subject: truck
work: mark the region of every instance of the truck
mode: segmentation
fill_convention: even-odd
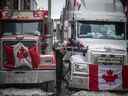
[[[47,83],[52,82],[55,84],[56,76],[56,65],[55,56],[52,47],[49,52],[48,46],[53,44],[49,44],[49,38],[50,40],[48,29],[48,10],[10,10],[9,8],[5,8],[0,10],[0,76],[1,80],[0,81],[0,85],[1,87],[5,85],[5,87],[8,85],[13,87],[13,86],[17,85],[21,86],[34,85],[32,86],[40,85],[41,88],[43,83],[49,84]]]
[[[63,80],[65,84],[61,84],[67,88],[82,89],[97,91],[100,90],[127,90],[128,88],[128,83],[126,79],[127,78],[128,64],[128,44],[127,40],[128,32],[126,26],[126,16],[123,10],[123,8],[122,4],[120,0],[66,0],[66,4],[65,9],[63,13],[63,22],[67,22],[67,31],[64,31],[66,35],[64,41],[69,42],[64,45],[65,53],[63,60]]]

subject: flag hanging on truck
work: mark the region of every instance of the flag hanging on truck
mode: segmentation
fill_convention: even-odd
[[[89,64],[89,89],[92,90],[118,90],[127,89],[128,87],[128,82],[127,78],[128,74],[127,76],[128,72],[128,66],[116,65],[107,65],[101,64],[103,65],[95,64]]]
[[[28,48],[21,43],[20,42],[18,43],[15,45],[14,44],[13,52],[15,61],[15,65],[16,67],[23,66],[30,66],[28,67],[32,68],[31,59]]]
[[[28,47],[19,42],[20,43],[18,43],[15,45],[10,46],[12,45],[6,45],[5,44],[4,49],[6,56],[7,61],[5,65],[4,63],[4,67],[7,69],[11,69],[9,70],[24,66],[25,67],[32,69],[34,69],[38,68],[38,66],[40,63],[40,55],[38,47],[34,45],[30,47]]]

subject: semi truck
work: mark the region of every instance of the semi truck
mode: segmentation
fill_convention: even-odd
[[[12,88],[15,85],[25,86],[28,85],[36,85],[49,82],[53,82],[55,85],[56,75],[56,65],[54,52],[53,52],[51,47],[50,51],[51,49],[50,53],[47,48],[50,48],[47,46],[51,45],[49,43],[48,23],[48,11],[46,10],[30,10],[26,11],[22,10],[15,10],[11,11],[7,8],[6,10],[1,9],[0,14],[1,14],[0,21],[0,79],[0,85],[1,87],[5,85],[5,87],[10,84]]]
[[[127,78],[128,64],[128,45],[127,38],[128,32],[126,26],[126,17],[124,12],[123,9],[122,3],[118,0],[67,0],[66,3],[65,10],[63,16],[64,22],[68,22],[68,25],[65,38],[69,42],[64,45],[65,53],[63,60],[63,73],[65,85],[69,88],[85,89],[90,90],[127,90],[128,88],[128,83],[126,79]]]

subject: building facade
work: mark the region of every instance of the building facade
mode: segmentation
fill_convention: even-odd
[[[20,10],[18,11],[25,10],[36,10],[38,5],[37,6],[38,2],[37,4],[38,0],[1,0],[0,3],[0,4],[3,10],[3,8],[6,8],[14,10]]]

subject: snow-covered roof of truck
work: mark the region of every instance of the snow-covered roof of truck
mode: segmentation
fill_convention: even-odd
[[[105,21],[113,21],[122,22],[120,21],[125,22],[126,20],[126,16],[125,16],[122,4],[120,0],[79,0],[81,1],[80,8],[78,9],[76,9],[72,6],[68,6],[73,8],[68,8],[71,10],[68,10],[69,14],[70,17],[68,18],[73,18],[74,15],[74,19],[79,20],[90,20],[94,21],[92,20],[96,21],[94,20]]]
[[[87,11],[83,13],[82,11],[78,11],[80,12],[76,12],[72,13],[74,14],[74,19],[79,20],[83,20],[81,21],[85,20],[89,20],[96,21],[94,20],[99,21],[106,21],[121,22],[126,22],[126,18],[124,14],[120,12],[114,12],[116,13],[110,12],[100,12],[96,11],[98,12],[92,11]]]

